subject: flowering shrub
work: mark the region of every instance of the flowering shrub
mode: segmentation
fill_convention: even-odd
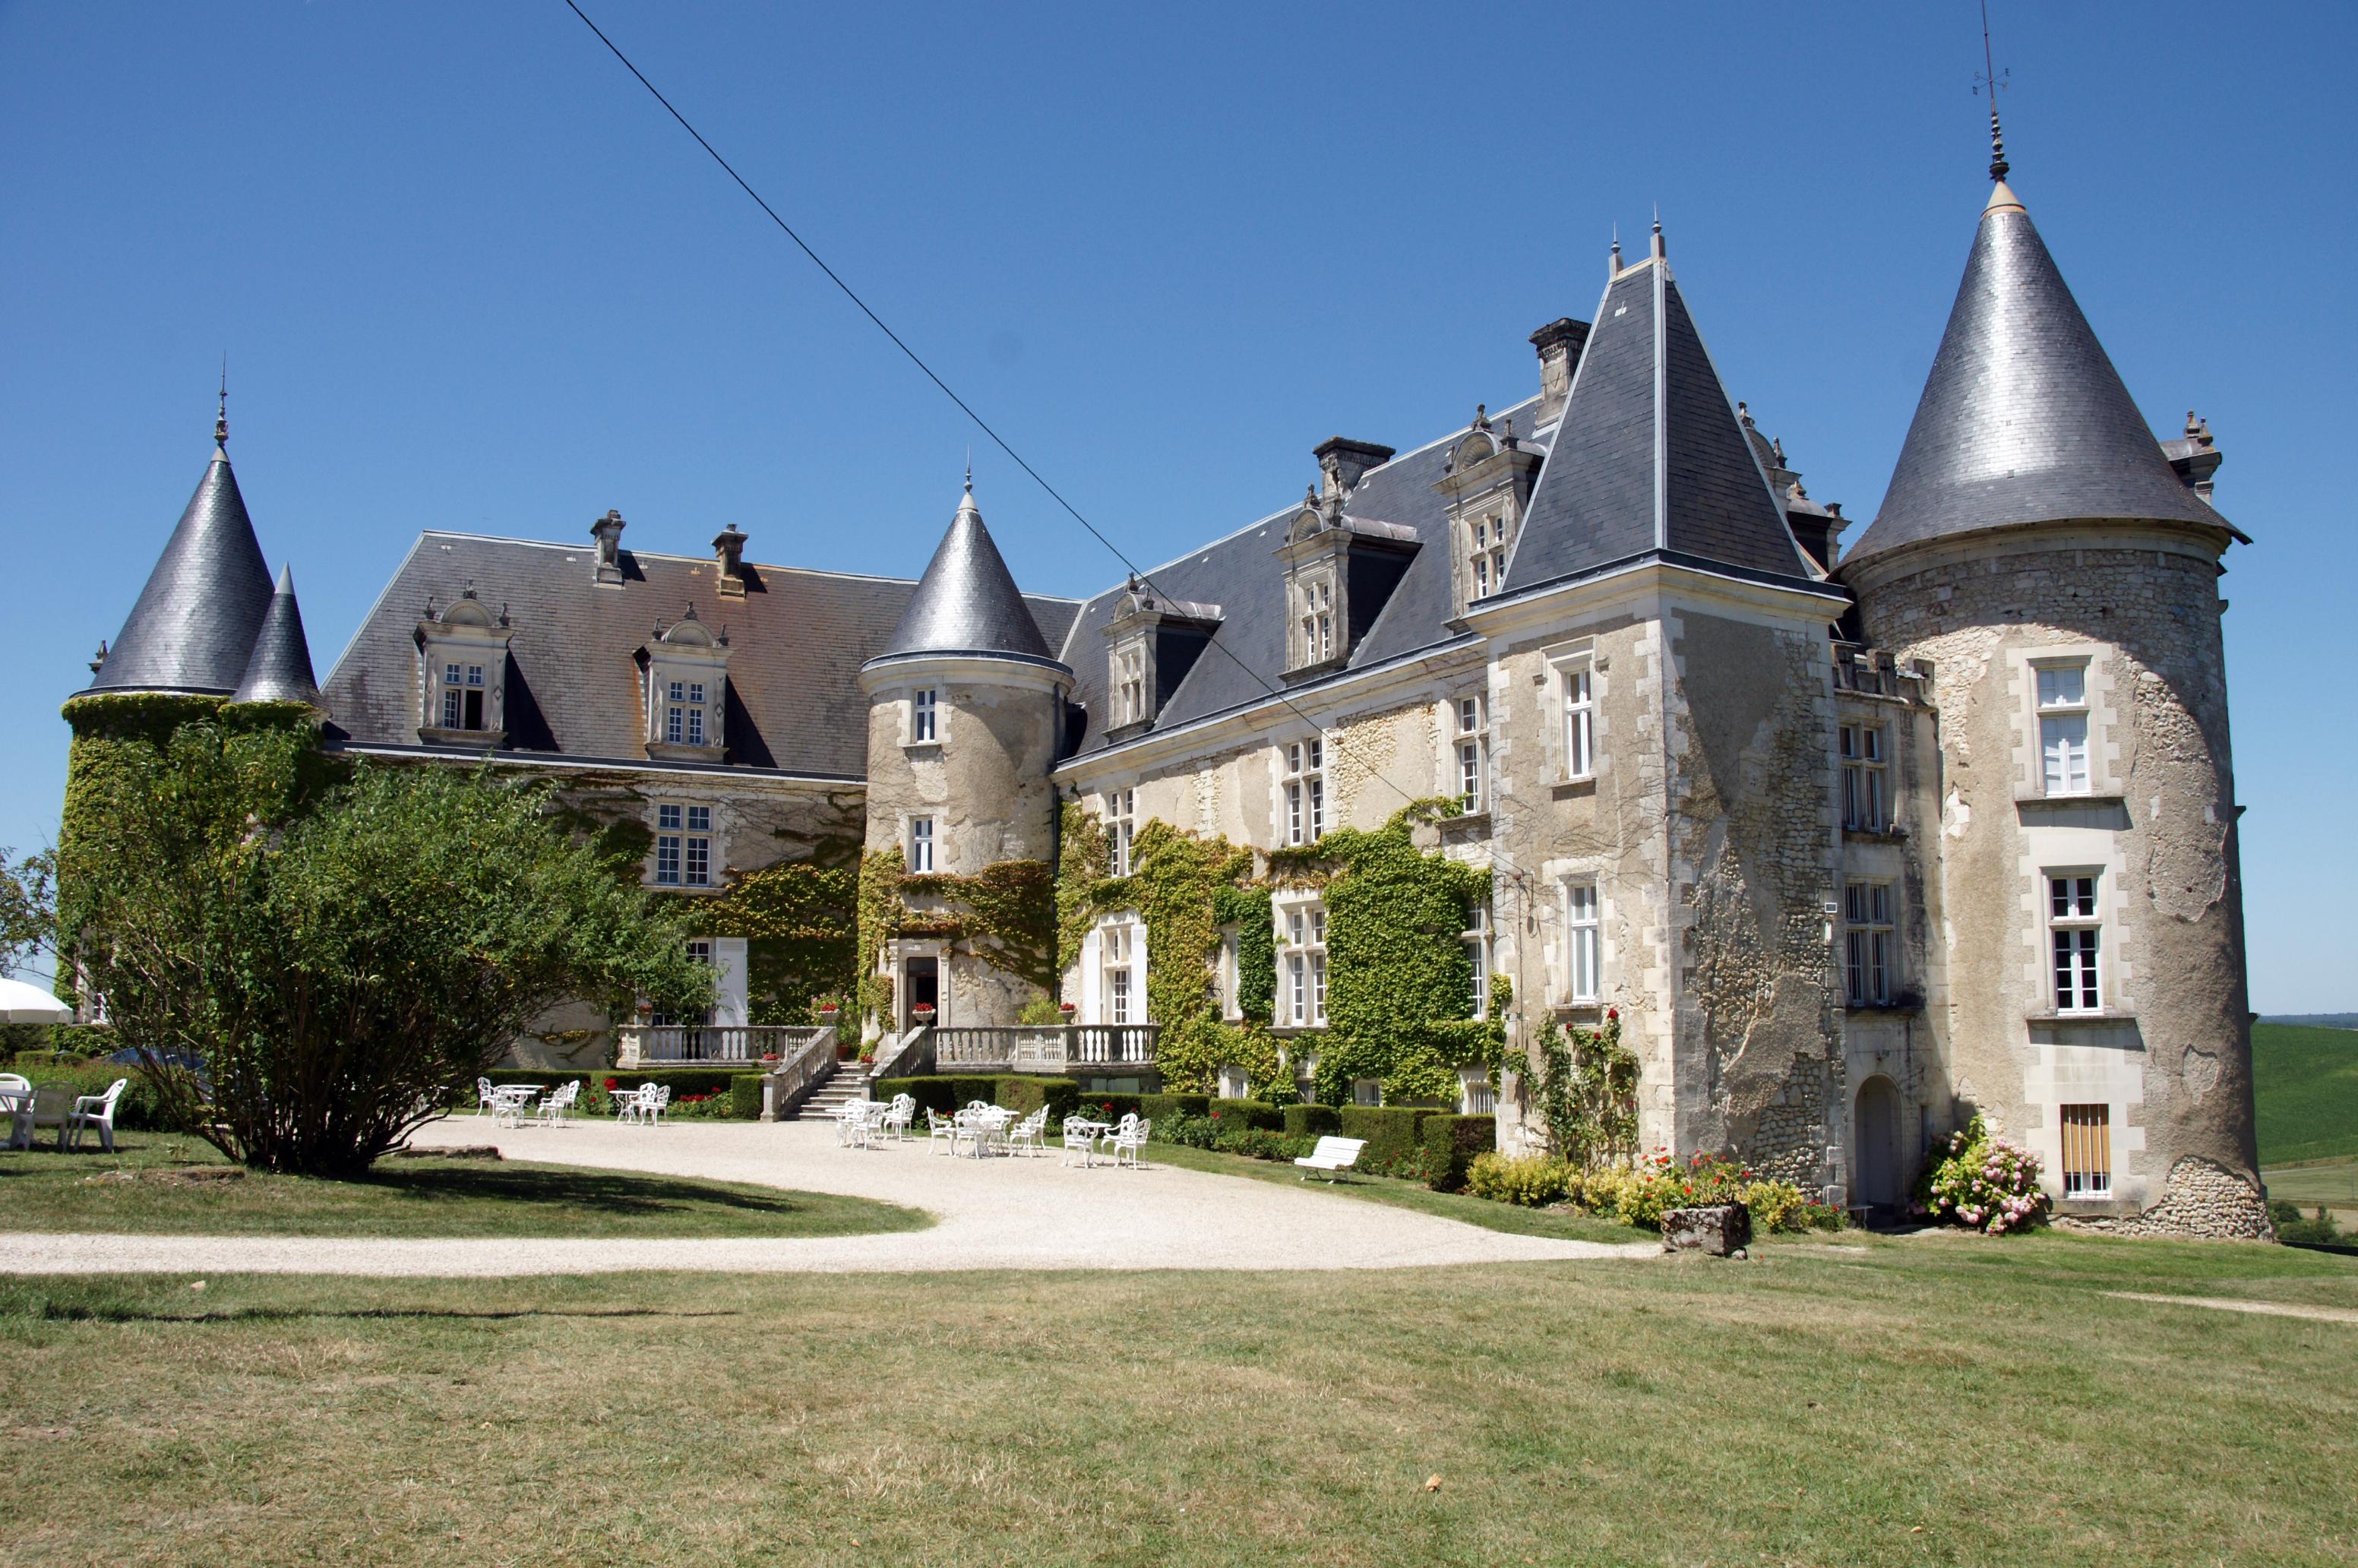
[[[1756,1231],[1797,1231],[1840,1227],[1844,1219],[1840,1211],[1812,1201],[1792,1183],[1760,1178],[1734,1161],[1699,1153],[1681,1166],[1666,1150],[1659,1149],[1635,1165],[1584,1170],[1555,1157],[1481,1155],[1468,1168],[1466,1191],[1477,1196],[1534,1207],[1563,1202],[1637,1227],[1658,1229],[1666,1210],[1702,1206],[1741,1203],[1749,1210]]]
[[[2030,1152],[1991,1134],[1977,1113],[1963,1130],[1950,1138],[1947,1155],[1932,1165],[1918,1184],[1917,1208],[1935,1218],[1998,1235],[2044,1223],[2051,1203],[2039,1186],[2039,1162]]]

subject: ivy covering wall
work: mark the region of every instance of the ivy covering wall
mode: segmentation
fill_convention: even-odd
[[[1044,861],[1023,860],[995,862],[972,876],[907,872],[903,853],[896,846],[864,855],[858,875],[854,955],[855,995],[862,1016],[889,1020],[894,1012],[892,976],[876,972],[886,943],[898,938],[938,940],[952,944],[1053,998],[1057,981],[1057,889],[1054,871]],[[912,909],[909,897],[924,898],[940,907]]]
[[[1317,1053],[1316,1093],[1325,1103],[1347,1103],[1355,1078],[1376,1078],[1389,1103],[1456,1099],[1460,1065],[1497,1066],[1503,1052],[1503,1023],[1473,1021],[1473,966],[1462,940],[1470,906],[1488,896],[1489,873],[1415,849],[1414,823],[1452,807],[1435,801],[1409,807],[1376,831],[1338,830],[1307,849],[1271,852],[1262,871],[1254,851],[1151,819],[1137,830],[1129,877],[1112,878],[1104,828],[1080,803],[1066,806],[1057,901],[1060,963],[1068,969],[1079,961],[1082,940],[1094,921],[1117,911],[1135,911],[1147,926],[1147,1016],[1158,1025],[1157,1065],[1169,1092],[1215,1093],[1221,1066],[1243,1067],[1254,1098],[1291,1101],[1295,1087],[1270,1025],[1277,991],[1272,894],[1277,889],[1317,888],[1327,910],[1328,1029],[1303,1044]],[[1220,1018],[1216,964],[1223,927],[1235,929],[1238,1023]]]

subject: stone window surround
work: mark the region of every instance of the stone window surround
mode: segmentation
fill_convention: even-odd
[[[2105,827],[2025,826],[2017,871],[2021,882],[2022,936],[2032,1006],[2028,1018],[2032,1028],[2126,1022],[2133,1019],[2137,996],[2135,933],[2130,925],[2132,877],[2123,850],[2125,836]],[[2059,1013],[2053,1005],[2052,946],[2050,922],[2050,876],[2068,872],[2093,874],[2098,878],[2099,980],[2104,1006],[2096,1011]]]
[[[1487,816],[1492,803],[1493,773],[1489,696],[1486,685],[1442,697],[1440,703],[1442,740],[1439,795],[1459,801],[1466,816]],[[1469,743],[1477,748],[1477,790],[1472,806],[1465,805],[1464,750]],[[1469,727],[1465,721],[1465,706],[1473,703],[1473,723]]]
[[[936,752],[946,743],[950,732],[956,708],[949,687],[938,680],[914,680],[894,689],[892,702],[898,713],[900,743],[904,750],[925,756]],[[927,741],[915,739],[916,697],[920,691],[934,691],[934,738]]]
[[[1109,913],[1092,923],[1083,935],[1079,962],[1081,987],[1079,1012],[1082,1022],[1109,1024],[1105,980],[1104,934],[1110,927],[1122,927],[1130,937],[1130,992],[1133,1014],[1129,1023],[1149,1022],[1146,986],[1148,929],[1141,916],[1133,909]]]
[[[2119,799],[2125,792],[2121,749],[2125,720],[2118,708],[2117,675],[2113,650],[2101,643],[2075,641],[2006,649],[2006,669],[2016,717],[2014,793],[2017,801]],[[2052,795],[2046,792],[2038,696],[2038,669],[2075,664],[2084,665],[2089,756],[2089,789],[2082,795]]]
[[[2143,1108],[2145,1050],[2131,1023],[2122,1022],[2106,1031],[2034,1029],[2023,1080],[2025,1111],[2038,1122],[2009,1134],[2029,1148],[2041,1162],[2041,1185],[2067,1213],[2083,1204],[2097,1208],[2143,1206],[2147,1184],[2141,1169],[2147,1129],[2133,1121],[2132,1111]],[[2061,1108],[2066,1104],[2107,1106],[2111,1160],[2111,1187],[2105,1195],[2065,1199],[2062,1193]]]
[[[899,813],[898,834],[906,869],[910,874],[939,874],[946,870],[946,846],[940,816],[932,810]],[[926,825],[926,865],[920,868],[915,849],[917,838],[915,827],[920,821]]]
[[[686,617],[651,640],[644,649],[644,673],[642,689],[644,745],[649,757],[669,760],[721,761],[725,751],[728,646],[699,622]],[[667,741],[665,730],[667,688],[673,681],[703,685],[707,690],[705,741],[700,745]]]
[[[727,851],[730,808],[724,795],[707,796],[652,796],[645,801],[643,820],[651,836],[643,870],[643,886],[700,896],[719,894],[726,891]],[[707,883],[660,882],[656,880],[659,839],[663,832],[660,813],[667,806],[680,808],[684,823],[689,807],[708,807],[711,812],[710,843]],[[686,853],[682,845],[682,872],[685,877]],[[679,834],[684,838],[688,836],[684,826]]]
[[[1603,709],[1609,660],[1596,652],[1594,637],[1583,637],[1544,646],[1540,652],[1547,667],[1546,694],[1542,706],[1547,721],[1546,763],[1551,783],[1575,784],[1592,781],[1601,773],[1606,727]],[[1568,676],[1585,668],[1589,673],[1589,763],[1585,772],[1574,773],[1570,766]]]
[[[1601,856],[1547,860],[1541,869],[1541,885],[1553,889],[1553,896],[1533,901],[1541,925],[1541,964],[1546,991],[1545,1005],[1554,1011],[1601,1016],[1607,996],[1612,993],[1613,947],[1606,938],[1616,907]],[[1597,995],[1592,999],[1574,999],[1571,994],[1572,960],[1569,890],[1579,883],[1593,886],[1597,892]]]
[[[504,689],[508,650],[513,629],[497,622],[470,590],[436,618],[421,620],[416,628],[418,690],[417,728],[421,739],[432,743],[453,743],[498,746],[505,740]],[[480,730],[454,730],[442,726],[440,713],[443,665],[455,663],[463,667],[479,665],[484,669],[484,723]]]
[[[1330,741],[1325,730],[1320,729],[1271,742],[1271,819],[1275,826],[1271,843],[1283,848],[1305,847],[1317,841],[1333,827],[1333,802],[1326,787],[1326,750]],[[1298,842],[1291,837],[1291,805],[1288,785],[1299,784],[1303,787],[1303,836]],[[1303,768],[1300,773],[1290,772],[1294,746],[1304,747]],[[1314,813],[1309,780],[1318,780],[1316,809]],[[1317,766],[1310,766],[1307,747],[1317,745]]]
[[[1326,1027],[1325,997],[1331,993],[1331,973],[1314,967],[1312,958],[1323,965],[1327,954],[1323,899],[1314,892],[1294,892],[1272,898],[1273,941],[1276,957],[1276,993],[1272,1006],[1272,1028],[1297,1033],[1324,1031]],[[1293,1021],[1292,961],[1298,957],[1304,961],[1303,1021]],[[1304,940],[1298,946],[1292,941],[1291,922],[1297,914],[1304,921]]]

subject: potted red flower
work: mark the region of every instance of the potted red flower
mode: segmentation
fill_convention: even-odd
[[[931,1004],[919,1003],[913,1006],[911,1011],[913,1018],[921,1026],[930,1025],[935,1018],[937,1010]]]
[[[1074,1022],[1077,1010],[1076,1004],[1070,1001],[1065,1001],[1059,1004],[1058,1011],[1064,1022],[1068,1025]]]

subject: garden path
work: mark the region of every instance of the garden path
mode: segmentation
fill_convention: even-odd
[[[930,1229],[879,1235],[803,1238],[599,1239],[556,1238],[439,1239],[0,1234],[0,1272],[252,1272],[402,1276],[515,1276],[630,1271],[906,1272],[965,1270],[1345,1270],[1659,1256],[1659,1243],[1607,1244],[1509,1235],[1319,1189],[1222,1176],[1148,1162],[1144,1170],[1064,1167],[1057,1157],[976,1160],[930,1153],[923,1139],[877,1151],[838,1149],[828,1124],[688,1121],[651,1129],[587,1122],[494,1131],[485,1120],[463,1116],[428,1126],[413,1141],[424,1148],[496,1142],[507,1157],[864,1196],[923,1209],[938,1217]]]

